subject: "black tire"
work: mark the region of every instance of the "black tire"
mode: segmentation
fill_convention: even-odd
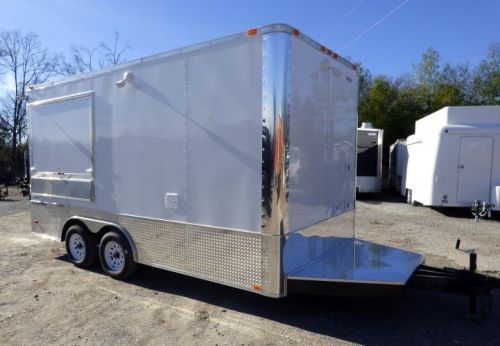
[[[67,256],[71,263],[80,268],[89,268],[96,264],[97,258],[97,246],[95,238],[90,232],[78,225],[73,225],[68,230],[65,237],[65,244]]]
[[[100,241],[99,252],[99,258],[102,269],[108,275],[113,278],[122,280],[131,276],[134,272],[136,268],[136,262],[134,261],[131,246],[125,237],[121,233],[112,231],[105,234]],[[113,265],[117,266],[114,268],[111,266]],[[107,250],[106,246],[110,245]]]

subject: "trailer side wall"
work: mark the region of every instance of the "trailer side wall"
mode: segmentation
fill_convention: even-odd
[[[94,115],[95,119],[94,136],[94,183],[95,195],[93,201],[71,201],[70,205],[97,209],[109,212],[255,232],[260,232],[261,136],[260,114],[262,101],[261,80],[262,43],[258,37],[242,41],[234,41],[188,53],[137,64],[85,79],[81,79],[31,92],[32,101],[54,98],[89,90],[95,94]],[[80,135],[77,131],[88,132],[88,127],[72,127],[58,147],[70,154],[76,147],[86,155],[87,146],[72,145]],[[49,143],[54,131],[45,131],[39,125],[37,113],[32,113],[32,124],[38,143]],[[134,81],[119,89],[113,84],[127,72],[134,74]],[[69,200],[46,196],[43,201],[67,204]],[[42,148],[33,146],[33,162],[39,162],[38,154]],[[172,195],[176,205],[168,206],[166,193]]]
[[[261,217],[262,109],[262,36],[249,37],[245,35],[204,45],[200,48],[116,67],[110,70],[36,88],[30,94],[30,104],[89,91],[92,95],[93,137],[93,170],[87,178],[93,180],[92,198],[88,200],[58,197],[43,189],[47,184],[39,185],[41,194],[32,196],[33,232],[61,238],[64,224],[72,217],[93,219],[87,226],[95,233],[108,222],[121,226],[133,242],[134,256],[138,262],[253,291],[262,283]],[[88,127],[63,128],[60,132],[66,136],[59,144],[60,149],[88,151],[88,145],[80,145],[74,138],[83,138],[83,130],[88,137]],[[31,112],[31,132],[38,140],[31,146],[34,162],[38,162],[37,143],[50,142],[52,131],[44,131],[37,120],[42,114]],[[60,181],[69,186],[77,181],[53,172],[39,172],[35,166],[33,181]],[[120,87],[114,84],[124,78],[125,71],[132,75],[131,80]]]
[[[346,212],[351,212],[354,207],[355,166],[357,114],[357,75],[356,71],[312,48],[301,40],[293,38],[291,58],[292,62],[291,77],[292,82],[290,116],[290,161],[295,169],[290,170],[289,217],[289,232],[293,232]],[[349,227],[345,229],[331,230],[332,235],[353,237],[353,228]]]

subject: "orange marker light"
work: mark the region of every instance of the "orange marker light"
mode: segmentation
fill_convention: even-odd
[[[253,36],[257,34],[258,30],[255,28],[247,30],[247,36]]]
[[[299,36],[300,35],[300,31],[296,29],[292,29],[294,30],[292,32],[294,36]]]
[[[252,287],[255,291],[261,291],[262,288],[260,284],[253,284]]]

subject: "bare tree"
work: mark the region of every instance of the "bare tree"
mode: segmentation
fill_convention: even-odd
[[[70,51],[70,62],[63,60],[60,65],[60,73],[63,75],[71,75],[80,74],[93,71],[96,67],[95,56],[98,49],[96,48],[91,49],[86,47],[80,46],[71,46]]]
[[[113,42],[110,44],[103,42],[99,46],[102,52],[102,60],[99,61],[102,67],[106,66],[115,65],[125,61],[124,57],[124,53],[131,48],[131,47],[128,41],[123,43],[120,39],[120,35],[118,31],[114,32]]]
[[[32,32],[24,34],[17,30],[0,32],[0,71],[6,75],[11,75],[13,82],[12,91],[7,93],[1,100],[0,117],[0,125],[3,131],[7,133],[13,154],[15,154],[19,144],[21,143],[25,135],[27,127],[26,110],[25,98],[27,89],[30,85],[42,83],[52,76],[56,74],[59,59],[57,55],[50,54],[45,47],[43,47],[38,35]]]
[[[121,63],[125,61],[124,53],[131,48],[128,41],[126,42],[122,42],[119,32],[115,31],[112,42],[110,43],[101,42],[98,47],[92,48],[81,46],[72,46],[70,49],[70,56],[69,61],[62,61],[60,68],[60,73],[64,75],[72,75],[90,72],[97,69],[103,68]]]

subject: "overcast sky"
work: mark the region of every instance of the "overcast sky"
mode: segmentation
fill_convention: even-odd
[[[123,38],[127,39],[133,48],[126,54],[129,59],[141,57],[238,32],[254,27],[277,22],[288,23],[342,55],[361,62],[375,74],[383,73],[395,76],[412,70],[412,64],[420,59],[421,54],[429,45],[438,50],[445,61],[478,63],[486,54],[487,46],[496,41],[500,41],[500,0],[390,0],[274,1],[270,0],[222,1],[139,1],[27,0],[0,0],[0,30],[20,29],[25,32],[31,30],[39,34],[43,42],[54,52],[67,52],[71,45],[97,46],[101,41],[111,41],[115,30],[119,30]]]

